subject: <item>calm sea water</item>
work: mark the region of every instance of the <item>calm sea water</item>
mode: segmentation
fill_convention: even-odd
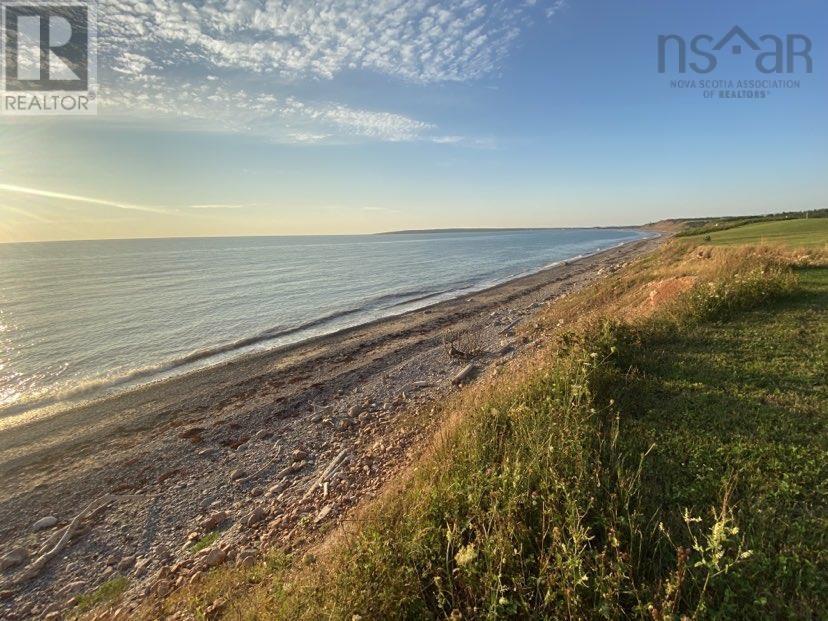
[[[643,236],[631,230],[539,230],[388,235],[95,241],[0,245],[0,418],[37,409],[59,407],[220,361],[256,349],[276,347],[467,293],[544,267],[558,261],[592,253]]]

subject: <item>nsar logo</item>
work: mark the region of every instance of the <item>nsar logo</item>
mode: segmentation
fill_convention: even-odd
[[[678,73],[686,73],[689,65],[690,70],[698,74],[708,74],[714,71],[719,64],[722,55],[740,56],[744,54],[753,54],[755,69],[764,74],[792,73],[803,70],[809,74],[813,72],[813,61],[811,56],[812,42],[810,38],[802,34],[788,34],[783,37],[771,34],[764,34],[755,39],[751,37],[739,26],[735,26],[717,41],[712,35],[700,34],[695,36],[688,42],[684,37],[674,34],[658,36],[658,73],[665,73],[668,69],[668,64],[676,69]],[[674,63],[668,63],[668,51],[673,59]],[[692,55],[692,60],[688,63],[688,55]]]

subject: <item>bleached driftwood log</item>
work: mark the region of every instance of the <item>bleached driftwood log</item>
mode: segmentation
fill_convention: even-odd
[[[118,498],[118,495],[107,494],[89,504],[84,510],[77,514],[64,530],[62,535],[58,538],[60,531],[48,539],[46,543],[41,549],[42,553],[18,577],[16,581],[19,584],[27,581],[38,575],[49,561],[62,552],[79,528],[83,520],[94,515]],[[49,549],[48,546],[58,539]]]
[[[348,454],[348,449],[344,449],[337,454],[318,478],[313,482],[300,501],[300,503],[305,501],[313,492],[320,485],[330,476],[341,463],[345,461]]]
[[[460,384],[472,376],[476,369],[475,365],[470,364],[465,367],[452,379],[452,383],[456,385]]]

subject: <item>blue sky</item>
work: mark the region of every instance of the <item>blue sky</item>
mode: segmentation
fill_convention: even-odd
[[[99,7],[99,115],[91,118],[0,117],[0,241],[114,237],[375,232],[388,229],[469,226],[582,226],[641,223],[669,217],[739,214],[825,207],[828,187],[828,85],[825,78],[828,5],[819,1],[767,2],[546,0],[497,2],[416,0],[412,1],[106,0]],[[706,76],[657,73],[658,34],[723,36],[736,23],[751,35],[801,33],[813,40],[813,74],[759,75],[748,56],[722,56],[720,68]],[[670,79],[798,79],[798,89],[774,89],[762,100],[705,99],[699,89],[670,89]]]

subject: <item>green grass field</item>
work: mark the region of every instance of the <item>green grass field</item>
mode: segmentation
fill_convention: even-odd
[[[710,242],[719,245],[760,244],[780,244],[792,247],[821,248],[828,246],[828,218],[814,218],[810,219],[784,220],[750,224],[710,234]]]
[[[642,514],[659,514],[667,530],[680,536],[696,555],[716,537],[712,532],[701,546],[690,541],[683,512],[709,521],[711,507],[727,488],[732,524],[740,529],[723,548],[740,543],[748,555],[707,583],[707,594],[692,607],[683,610],[701,618],[816,618],[828,605],[828,535],[825,518],[828,507],[828,435],[828,392],[825,381],[828,356],[828,268],[799,269],[800,290],[738,314],[727,321],[702,322],[650,337],[616,365],[620,376],[612,391],[626,415],[620,442],[626,454],[640,454],[653,445],[642,478]],[[675,562],[669,549],[654,555],[646,572],[656,575]],[[684,583],[689,601],[699,584]]]

